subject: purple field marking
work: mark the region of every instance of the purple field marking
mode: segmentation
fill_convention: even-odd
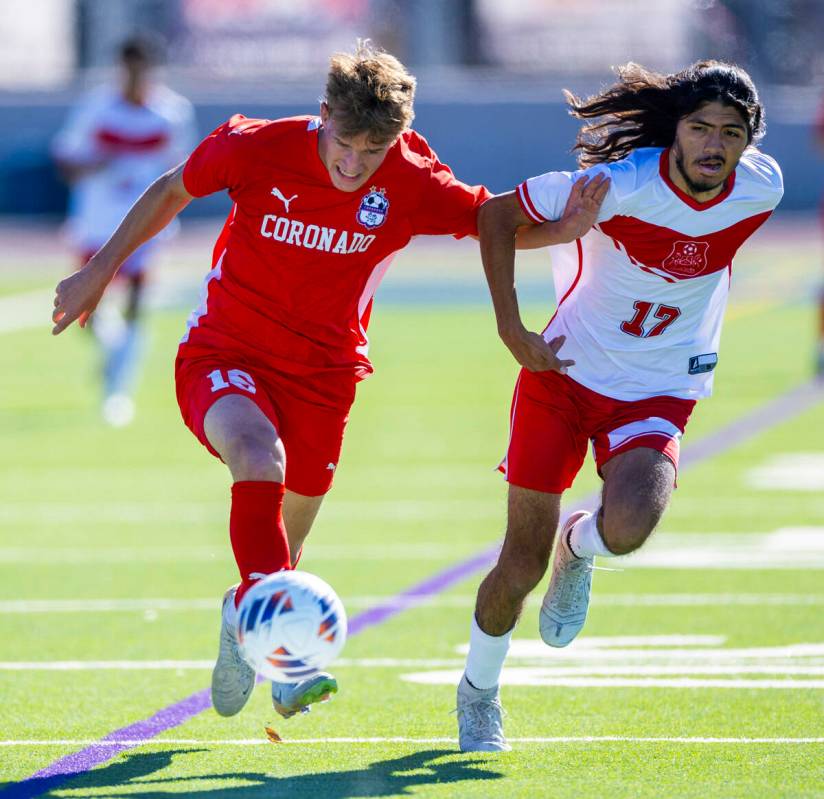
[[[684,450],[680,458],[680,468],[687,468],[701,461],[708,459],[736,446],[770,428],[803,412],[824,400],[824,381],[814,379],[787,392],[761,406],[716,432],[708,435]]]
[[[150,739],[183,723],[211,706],[210,689],[203,689],[159,711],[150,717],[119,729],[107,735],[98,743],[61,758],[23,781],[9,786],[0,792],[1,799],[32,799],[57,788],[67,781],[113,758],[122,752],[134,748],[137,744],[109,743],[124,740],[139,742]]]
[[[210,689],[204,689],[162,709],[150,717],[112,732],[95,744],[59,759],[25,780],[0,790],[0,799],[33,799],[112,759],[122,752],[135,748],[141,743],[182,724],[211,706]],[[498,551],[498,544],[467,560],[443,570],[410,588],[388,601],[367,609],[350,620],[348,634],[352,636],[381,623],[429,596],[440,592],[492,563]],[[131,743],[113,743],[127,740]]]
[[[455,583],[469,577],[478,571],[491,565],[495,561],[500,546],[497,544],[484,550],[479,554],[446,569],[408,589],[390,600],[367,609],[353,618],[349,626],[350,634],[357,634],[364,630],[382,623],[391,617],[419,603],[426,598],[445,590]]]
[[[95,744],[58,760],[25,780],[0,790],[0,799],[33,799],[110,760],[119,754],[182,724],[210,707],[210,690],[204,689],[162,709],[150,717],[112,732]],[[824,399],[824,382],[810,381],[776,398],[686,449],[679,461],[682,470],[721,453],[812,407]],[[399,594],[390,600],[367,609],[349,620],[349,635],[355,635],[376,625],[490,566],[494,561],[499,548],[497,544],[464,561],[443,570]],[[578,506],[593,507],[599,498],[596,492],[575,502]],[[110,743],[127,740],[131,743]]]

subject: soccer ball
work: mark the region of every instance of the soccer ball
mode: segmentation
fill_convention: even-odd
[[[322,579],[306,572],[285,570],[270,575],[254,584],[244,595],[238,608],[238,641],[240,652],[249,665],[268,679],[280,682],[296,682],[312,676],[322,670],[340,654],[347,636],[347,619],[342,603],[333,589]]]

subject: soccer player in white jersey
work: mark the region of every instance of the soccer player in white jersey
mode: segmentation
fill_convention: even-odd
[[[750,77],[741,68],[717,62],[699,62],[674,75],[659,75],[632,63],[618,69],[619,82],[585,101],[566,94],[573,115],[593,121],[578,134],[580,173],[550,172],[524,181],[515,192],[491,199],[478,214],[481,251],[501,337],[522,367],[512,401],[510,442],[501,468],[509,484],[507,531],[498,562],[479,588],[465,673],[457,690],[460,745],[465,752],[509,749],[503,733],[498,685],[510,638],[526,596],[545,575],[559,520],[561,497],[581,467],[590,442],[604,487],[598,512],[577,511],[567,519],[558,536],[550,582],[540,613],[540,635],[549,646],[566,647],[582,628],[587,613],[593,558],[628,554],[642,545],[659,521],[674,488],[681,436],[697,399],[710,395],[733,259],[738,248],[768,217],[782,196],[782,176],[775,161],[754,148],[764,131],[763,110]],[[517,226],[556,218],[574,181],[582,175],[609,177],[610,186],[592,229],[575,242],[550,248],[558,307],[543,334],[527,331],[520,318],[514,281],[514,234]]]
[[[134,36],[123,42],[119,50],[119,83],[100,87],[81,99],[52,143],[53,157],[71,187],[67,226],[70,241],[81,267],[100,249],[141,194],[156,178],[183,159],[195,142],[194,110],[187,100],[158,81],[151,71],[159,56],[159,45],[145,36]],[[95,319],[92,328],[103,349],[104,419],[116,427],[130,422],[134,412],[132,394],[142,347],[141,310],[146,271],[156,249],[156,240],[144,244],[129,257],[118,273],[126,292],[123,315],[110,308]]]

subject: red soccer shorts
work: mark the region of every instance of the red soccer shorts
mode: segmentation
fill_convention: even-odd
[[[307,496],[318,496],[326,493],[331,486],[341,451],[343,436],[354,394],[355,381],[351,375],[296,376],[278,372],[266,367],[250,366],[240,357],[234,357],[230,354],[220,354],[211,358],[177,359],[175,369],[177,399],[185,423],[203,445],[216,457],[221,457],[210,444],[204,432],[204,421],[207,411],[216,400],[228,394],[237,394],[251,398],[277,430],[286,451],[286,470],[285,485],[288,490]]]
[[[667,396],[659,396],[636,401],[622,401],[605,396],[584,387],[567,376],[551,371],[536,373],[523,369],[516,384],[511,411],[510,439],[506,455],[500,467],[509,483],[522,487],[549,493],[561,493],[571,486],[584,461],[588,441],[592,444],[599,475],[604,464],[614,456],[638,447],[650,448],[665,454],[678,469],[679,442],[696,401]]]

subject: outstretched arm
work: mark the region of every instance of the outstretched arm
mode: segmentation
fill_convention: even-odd
[[[104,246],[79,270],[60,282],[57,286],[52,319],[55,324],[52,331],[56,336],[77,319],[82,328],[95,309],[108,285],[123,262],[140,246],[159,232],[191,201],[192,197],[184,186],[182,176],[184,164],[180,164],[153,182],[133,206]]]
[[[541,335],[527,330],[521,321],[514,278],[515,240],[517,228],[530,223],[514,195],[510,193],[493,197],[479,209],[478,222],[482,260],[496,316],[499,335],[519,363],[531,371],[555,370],[563,373],[574,362],[570,360],[560,360],[556,355],[565,340],[561,336],[547,343]]]

